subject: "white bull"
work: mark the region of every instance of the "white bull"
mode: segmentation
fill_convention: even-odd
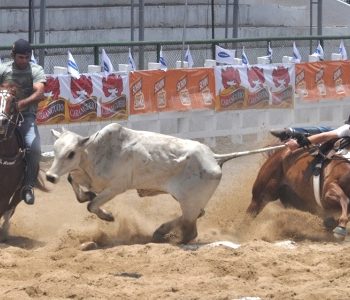
[[[113,215],[100,207],[115,196],[124,192],[129,189],[138,189],[140,196],[161,193],[170,193],[179,203],[182,211],[182,216],[161,225],[153,234],[153,241],[158,242],[187,243],[197,236],[196,221],[203,213],[206,205],[219,183],[222,175],[221,165],[226,161],[235,157],[270,150],[267,148],[250,152],[242,152],[219,155],[212,152],[209,147],[196,141],[188,140],[151,132],[131,130],[116,123],[108,125],[101,130],[89,137],[83,137],[75,133],[65,130],[61,133],[52,130],[53,135],[57,138],[54,145],[55,158],[51,167],[46,174],[47,180],[56,184],[60,176],[69,173],[68,179],[71,184],[79,202],[89,201],[88,210],[104,220],[109,221],[114,221]]]

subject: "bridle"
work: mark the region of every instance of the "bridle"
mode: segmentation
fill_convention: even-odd
[[[0,141],[5,140],[11,137],[14,132],[16,127],[19,126],[23,122],[23,118],[22,114],[17,111],[16,104],[16,100],[13,94],[10,89],[4,88],[0,88]],[[9,110],[7,111],[8,107],[8,103],[9,99],[11,101]]]

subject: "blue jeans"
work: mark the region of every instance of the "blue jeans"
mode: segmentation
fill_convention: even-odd
[[[41,154],[40,138],[38,128],[35,121],[36,119],[35,115],[30,113],[23,113],[24,120],[19,128],[19,130],[22,135],[26,152],[25,151],[26,167],[24,177],[24,185],[34,187],[36,183],[38,174]]]

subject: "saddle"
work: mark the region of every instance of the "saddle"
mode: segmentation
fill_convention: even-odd
[[[322,179],[321,172],[323,168],[326,161],[332,159],[336,156],[342,159],[348,160],[350,162],[350,156],[344,156],[342,152],[349,152],[347,151],[343,151],[346,147],[350,145],[350,137],[345,137],[343,138],[339,138],[331,140],[321,145],[317,150],[309,154],[315,156],[312,162],[313,180],[313,186],[314,196],[316,201],[321,208],[322,206],[320,198],[321,192],[321,181]],[[311,148],[310,151],[314,151]]]

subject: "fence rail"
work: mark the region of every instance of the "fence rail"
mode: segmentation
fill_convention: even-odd
[[[124,64],[128,62],[128,52],[131,47],[135,62],[138,64],[138,69],[146,69],[148,62],[155,62],[159,61],[159,53],[161,45],[169,68],[174,68],[177,61],[182,59],[184,51],[182,41],[139,41],[137,42],[99,43],[83,44],[37,44],[33,45],[34,53],[36,57],[45,70],[46,74],[53,73],[53,66],[67,66],[67,51],[70,50],[73,55],[75,60],[79,67],[81,73],[87,72],[87,67],[92,64],[99,65],[101,52],[104,47],[115,68],[117,69],[119,64]],[[325,52],[325,60],[330,59],[331,53],[338,52],[340,40],[344,40],[345,47],[350,46],[350,36],[296,36],[292,37],[272,37],[250,38],[220,39],[198,40],[192,40],[186,41],[186,48],[189,44],[195,67],[202,67],[206,58],[215,58],[215,45],[230,49],[236,49],[236,57],[240,57],[243,46],[251,64],[256,63],[256,57],[266,55],[269,41],[273,51],[273,62],[281,62],[284,55],[292,56],[292,46],[295,41],[303,60],[307,61],[308,55],[314,52],[319,41],[321,42]],[[10,54],[11,46],[0,46],[0,56],[3,61],[11,60]]]

